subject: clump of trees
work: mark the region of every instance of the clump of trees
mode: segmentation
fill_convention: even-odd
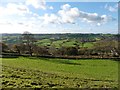
[[[33,50],[33,53],[38,56],[41,56],[50,55],[50,54],[47,48],[45,47],[41,47],[36,45]]]
[[[59,48],[57,52],[59,55],[63,55],[74,56],[78,55],[78,48],[74,47],[62,47],[60,48]]]
[[[2,42],[0,42],[0,51],[4,52],[8,52],[9,50],[8,45]]]

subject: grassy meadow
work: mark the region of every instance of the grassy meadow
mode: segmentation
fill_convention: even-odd
[[[105,59],[92,59],[94,60],[88,59],[80,59],[74,60],[76,59],[71,59],[45,58],[27,57],[21,57],[17,58],[3,58],[1,59],[2,63],[2,87],[5,88],[117,88],[118,82],[118,62],[113,60]]]
[[[82,47],[82,46],[81,42],[79,42],[75,39],[68,39],[70,40],[66,39],[53,41],[49,39],[41,39],[43,40],[38,40],[36,43],[37,45],[42,46],[50,46],[48,47],[53,46],[57,48],[60,48],[61,46],[66,47],[75,47],[77,45],[80,47]],[[95,43],[93,42],[86,42],[83,47],[91,48],[93,47]]]

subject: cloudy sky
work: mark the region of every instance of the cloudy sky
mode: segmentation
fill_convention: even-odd
[[[10,1],[11,0],[2,0],[5,2],[1,2],[0,5],[0,33],[23,33],[24,31],[28,31],[32,33],[118,33],[118,6],[117,2],[71,2],[67,2],[61,1],[63,2],[58,2],[53,0],[52,2],[43,0],[21,0],[18,2],[14,2],[14,0]]]

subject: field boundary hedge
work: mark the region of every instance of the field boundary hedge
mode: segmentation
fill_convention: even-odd
[[[86,55],[72,56],[62,55],[58,56],[50,55],[38,55],[40,56],[36,55],[31,56],[33,57],[37,57],[50,58],[55,58],[68,59],[114,59],[119,60],[120,58],[120,57],[114,57],[110,56],[112,57],[108,56],[101,56],[95,55],[97,56],[93,55],[88,55],[90,56]],[[0,56],[2,58],[18,58],[20,56],[26,57],[30,57],[29,54],[26,54],[20,55],[17,53],[2,53]]]

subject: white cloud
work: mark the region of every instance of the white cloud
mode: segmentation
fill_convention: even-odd
[[[59,17],[58,17],[54,14],[49,14],[51,15],[46,14],[42,17],[39,17],[39,19],[43,19],[44,20],[43,24],[55,23],[59,23],[59,19],[58,21]]]
[[[33,5],[33,3],[25,5],[23,4],[9,3],[5,6],[0,6],[0,19],[2,18],[2,20],[0,20],[0,24],[1,32],[5,32],[9,31],[14,33],[17,32],[32,31],[49,32],[53,32],[49,30],[52,25],[55,25],[58,27],[54,28],[58,30],[60,29],[59,26],[61,26],[63,30],[63,32],[65,27],[62,27],[62,25],[56,25],[58,24],[65,24],[70,25],[68,24],[73,24],[80,23],[76,21],[83,21],[87,23],[93,24],[99,26],[108,22],[115,20],[115,19],[110,16],[104,15],[100,15],[96,13],[90,13],[79,10],[77,7],[72,7],[68,4],[63,5],[60,10],[56,13],[50,14],[46,14],[42,16],[41,16],[37,13],[32,13],[34,12],[30,11],[28,6],[27,5],[31,5],[38,9],[44,9],[42,10],[49,9],[55,9],[51,6],[47,6],[44,4],[39,4],[38,5],[38,0],[35,1]],[[48,29],[46,29],[46,28],[48,24]],[[46,27],[43,26],[46,25]],[[56,30],[53,31],[56,32]],[[51,30],[53,29],[52,27]],[[36,1],[37,3],[35,3]],[[14,16],[15,14],[15,18]],[[10,16],[12,17],[9,17]],[[11,30],[13,31],[10,31]]]
[[[21,4],[8,3],[6,7],[0,7],[0,16],[4,16],[8,15],[6,16],[13,15],[22,15],[23,16],[25,14],[29,13],[29,10],[25,5]]]
[[[76,20],[80,20],[80,19],[85,22],[95,24],[98,26],[99,26],[106,23],[110,21],[114,21],[115,19],[113,17],[105,15],[99,15],[96,13],[90,13],[82,11],[81,11],[77,8],[76,7],[72,8],[71,7],[69,4],[64,4],[66,5],[61,6],[61,10],[58,11],[57,14],[49,14],[51,15],[46,14],[40,19],[43,19],[45,24],[53,23],[60,24],[60,23],[63,24],[67,23],[74,24],[76,23]]]
[[[37,17],[39,20],[43,20],[43,23],[41,24],[50,24],[48,23],[57,24],[67,24],[67,23],[71,24],[75,24],[76,22],[76,21],[80,20],[85,22],[95,24],[99,26],[110,21],[116,20],[110,16],[104,15],[99,15],[96,13],[90,13],[79,10],[77,7],[72,7],[68,4],[65,4],[61,6],[61,10],[60,10],[55,14],[45,14],[44,16],[40,16],[36,13],[34,13],[30,11],[29,11],[28,7],[22,4],[20,4],[8,3],[6,7],[0,7],[0,16],[3,15],[3,16],[6,15],[21,15],[27,18],[31,18],[31,17],[36,19]],[[32,0],[26,0],[31,2],[31,4],[36,5],[36,7],[41,8],[41,6],[38,6],[38,1],[39,3],[40,1],[41,0],[36,0],[33,4],[32,2],[34,1]],[[46,8],[53,9],[53,7],[51,6]],[[36,21],[37,23],[37,20]]]
[[[2,25],[0,23],[0,29],[1,27],[0,33],[9,33],[7,32],[12,33],[22,33],[27,30],[28,30],[32,29],[19,24],[11,24],[13,25],[8,24]]]
[[[111,12],[117,12],[118,10],[118,4],[117,4],[113,6],[109,6],[107,3],[104,8],[110,11]]]
[[[108,22],[116,20],[116,19],[110,16],[104,15],[99,15],[96,13],[90,13],[84,12],[80,12],[80,18],[84,20],[82,21],[88,22],[86,23],[97,24],[95,25],[99,26]]]
[[[79,16],[79,12],[78,8],[70,8],[70,5],[66,4],[61,7],[65,7],[63,8],[61,8],[63,9],[58,11],[58,15],[61,16],[58,18],[62,18],[60,20],[61,23],[74,23],[75,21]],[[68,9],[68,7],[69,7],[69,8]]]
[[[51,5],[49,8],[49,9],[53,10],[54,9]]]
[[[62,9],[66,11],[70,9],[72,7],[68,4],[66,4],[62,6],[61,5],[61,9]]]
[[[45,0],[27,0],[26,3],[26,5],[31,5],[35,8],[37,9],[41,9],[45,10],[46,8],[46,4]]]

